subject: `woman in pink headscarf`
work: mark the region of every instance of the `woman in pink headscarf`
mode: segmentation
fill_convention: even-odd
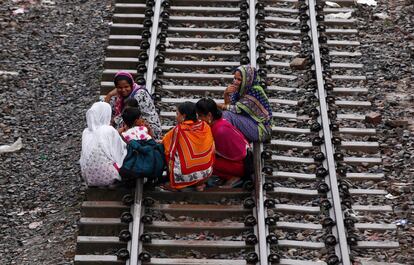
[[[140,110],[142,114],[142,118],[146,121],[151,128],[154,134],[154,139],[160,139],[162,133],[160,121],[158,113],[157,113],[151,96],[144,86],[140,86],[134,82],[132,75],[126,72],[119,72],[115,75],[114,82],[115,86],[117,95],[113,107],[113,121],[116,128],[120,128],[123,124],[121,114],[125,107],[127,102],[129,103],[133,102],[132,106],[137,103],[137,106]]]

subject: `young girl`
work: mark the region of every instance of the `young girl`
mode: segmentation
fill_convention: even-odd
[[[137,101],[139,110],[141,111],[143,120],[145,120],[151,128],[154,134],[154,138],[157,140],[161,138],[162,131],[159,116],[156,110],[151,96],[147,90],[143,87],[136,84],[133,79],[132,75],[126,72],[119,72],[115,75],[114,82],[116,89],[116,97],[115,102],[113,108],[113,116],[114,124],[117,129],[122,126],[122,112],[126,106],[125,101],[128,99],[134,99]],[[105,100],[106,101],[112,96],[114,91],[113,91],[108,94]]]
[[[132,107],[126,107],[122,114],[122,118],[125,124],[124,127],[124,131],[120,133],[124,139],[127,143],[133,140],[149,140],[153,138],[153,133],[151,127],[147,125],[141,117],[141,112],[138,108]]]
[[[134,182],[136,178],[147,178],[148,181],[153,183],[161,180],[165,164],[164,151],[163,146],[154,141],[154,135],[151,128],[141,117],[141,111],[136,107],[125,107],[122,113],[122,117],[124,124],[121,134],[124,140],[128,143],[127,148],[127,154],[124,160],[122,169],[120,167],[120,174],[123,180],[127,182],[131,181]],[[131,103],[129,100],[128,104]]]

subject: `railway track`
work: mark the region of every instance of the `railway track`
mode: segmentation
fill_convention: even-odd
[[[273,108],[272,138],[269,143],[254,145],[255,165],[255,183],[240,189],[213,189],[203,192],[171,192],[148,188],[139,180],[135,189],[89,189],[82,208],[75,265],[107,264],[173,264],[222,264],[227,265],[250,264],[347,265],[351,264],[378,265],[373,258],[377,251],[387,252],[400,246],[393,240],[396,227],[392,222],[392,209],[383,199],[386,192],[378,144],[375,137],[375,131],[365,120],[371,106],[366,97],[365,77],[359,59],[362,55],[358,50],[358,33],[353,19],[336,19],[331,14],[352,11],[352,0],[334,1],[342,7],[332,8],[319,1],[270,1],[156,0],[152,1],[118,0],[115,5],[101,85],[101,95],[105,95],[113,86],[113,76],[119,70],[127,70],[152,93],[159,111],[164,131],[174,126],[175,104],[185,101],[195,101],[206,96],[222,101],[222,93],[232,78],[232,70],[239,65],[250,63],[258,68]]]

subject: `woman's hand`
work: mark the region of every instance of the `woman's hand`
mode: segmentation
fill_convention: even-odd
[[[147,121],[144,121],[144,125],[147,129],[148,130],[148,134],[153,138],[155,138],[155,135],[153,131],[151,126],[150,125]]]
[[[228,106],[228,104],[218,103],[217,102],[217,107],[222,110],[227,110]]]
[[[121,134],[127,130],[128,129],[124,126],[118,129],[117,130],[119,134]]]
[[[228,86],[224,92],[224,103],[226,104],[230,104],[231,100],[230,99],[230,95],[238,91],[237,87],[231,84],[231,85]]]
[[[224,94],[229,94],[237,92],[238,89],[235,85],[231,84],[225,89]]]
[[[105,96],[104,100],[107,104],[108,103],[111,101],[112,97],[116,96],[117,95],[117,91],[115,87],[113,90],[112,90]]]
[[[146,121],[142,118],[139,118],[135,123],[136,126],[147,126],[147,125]]]
[[[109,103],[111,100],[112,96],[111,96],[108,94],[107,94],[104,99],[104,102]]]
[[[153,138],[155,138],[155,135],[152,129],[152,128],[149,123],[145,119],[141,118],[136,122],[136,124],[134,125],[139,126],[143,126],[147,128],[148,132],[149,135]]]

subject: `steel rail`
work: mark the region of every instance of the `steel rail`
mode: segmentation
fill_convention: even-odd
[[[135,197],[133,209],[133,212],[132,237],[128,244],[130,255],[130,259],[126,263],[126,265],[138,265],[143,264],[139,258],[139,254],[142,250],[142,244],[139,244],[140,242],[139,238],[142,232],[143,228],[141,224],[142,208],[142,198],[144,189],[143,188],[144,182],[142,179],[138,179],[136,184]],[[152,84],[155,65],[155,57],[158,38],[158,32],[159,22],[161,10],[161,4],[164,0],[156,0],[155,4],[153,20],[151,31],[151,37],[148,60],[147,59],[146,88],[151,95],[152,93]]]
[[[254,163],[255,191],[257,223],[257,231],[259,254],[259,265],[268,265],[268,255],[269,251],[267,242],[266,241],[266,228],[265,219],[264,196],[263,187],[264,181],[264,177],[262,173],[262,166],[261,153],[263,149],[263,143],[253,143]],[[256,45],[256,0],[249,0],[249,46],[250,62],[251,66],[255,67],[257,66],[256,62],[257,58]]]
[[[133,219],[131,232],[131,239],[128,243],[128,249],[130,253],[130,258],[126,261],[126,265],[137,265],[142,264],[138,258],[140,252],[143,244],[139,244],[139,239],[141,231],[142,226],[141,225],[142,205],[143,183],[143,179],[138,179],[136,183],[135,196],[134,200],[134,204],[132,208]]]
[[[146,82],[146,88],[151,95],[152,93],[152,85],[154,73],[155,63],[155,57],[158,38],[159,24],[161,9],[161,5],[163,1],[164,0],[156,0],[155,5],[153,20],[151,31],[151,37],[147,69]]]
[[[256,67],[257,54],[256,51],[256,17],[255,19],[256,11],[256,0],[249,0],[249,44],[250,52],[249,50],[250,56],[250,62],[251,66]]]
[[[328,169],[328,175],[327,177],[330,184],[331,197],[336,225],[335,224],[338,240],[339,248],[335,248],[340,260],[343,265],[351,265],[349,254],[349,249],[346,236],[346,232],[344,224],[343,216],[336,172],[334,153],[334,148],[331,139],[331,131],[329,125],[328,108],[326,100],[326,96],[323,77],[323,69],[321,61],[319,46],[318,32],[317,28],[318,24],[316,19],[315,0],[308,0],[309,14],[311,33],[312,44],[313,48],[315,68],[317,83],[320,108],[320,113],[322,128],[324,139],[324,144],[326,155],[326,162]]]
[[[259,261],[260,265],[265,265],[269,264],[268,261],[268,255],[269,251],[267,242],[266,241],[266,229],[265,218],[264,197],[263,186],[264,182],[264,178],[262,172],[262,168],[261,153],[263,149],[263,145],[260,143],[254,143],[253,149],[254,155],[254,161],[255,189],[256,204],[257,226],[257,232],[259,252]]]

